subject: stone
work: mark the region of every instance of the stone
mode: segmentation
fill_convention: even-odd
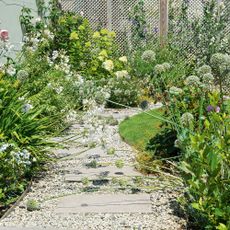
[[[57,201],[58,203],[56,208],[54,211],[55,213],[64,214],[64,215],[72,213],[151,213],[151,204],[150,195],[146,194],[98,194],[83,194],[79,195],[73,195],[62,198]]]
[[[77,174],[71,173],[65,175],[65,181],[70,182],[81,182],[83,178],[87,178],[92,181],[94,180],[103,179],[110,179],[114,177],[131,177],[142,176],[142,174],[132,168],[133,167],[126,166],[120,169],[114,166],[105,166],[107,167],[89,168],[78,168],[78,172]],[[70,172],[72,170],[70,169],[66,169],[66,171]]]

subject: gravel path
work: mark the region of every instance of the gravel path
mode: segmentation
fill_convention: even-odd
[[[137,113],[137,109],[130,109],[126,110],[100,110],[93,113],[89,113],[84,116],[79,124],[75,123],[63,137],[57,138],[57,140],[69,139],[65,144],[65,148],[61,150],[54,150],[57,160],[41,178],[34,181],[30,191],[10,215],[0,222],[0,229],[4,229],[4,226],[21,227],[32,227],[36,226],[45,229],[51,227],[58,229],[73,229],[86,230],[90,229],[117,230],[127,229],[172,230],[186,229],[186,221],[177,215],[177,211],[176,199],[180,194],[180,189],[170,188],[170,183],[159,176],[151,176],[147,175],[133,176],[130,173],[130,168],[135,168],[135,151],[128,145],[122,141],[118,133],[118,123],[126,117]],[[58,214],[55,211],[62,198],[75,194],[117,194],[149,194],[152,211],[149,213],[67,213]],[[95,180],[91,180],[89,175],[82,175],[81,181],[67,181],[68,175],[79,175],[79,170],[84,169],[95,170],[108,167],[115,167],[119,167],[123,166],[124,176],[106,178]],[[35,200],[37,210],[33,211],[28,211],[28,201]],[[84,137],[81,136],[82,133],[88,133]],[[129,169],[126,176],[125,168]]]

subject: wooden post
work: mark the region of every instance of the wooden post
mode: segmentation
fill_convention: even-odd
[[[160,0],[160,27],[159,25],[160,29],[160,41],[161,47],[164,47],[165,46],[168,34],[168,0]]]
[[[112,0],[107,0],[107,26],[108,30],[112,31]]]

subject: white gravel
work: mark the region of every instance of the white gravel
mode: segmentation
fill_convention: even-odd
[[[176,198],[180,195],[180,191],[175,190],[166,189],[166,182],[157,176],[151,177],[152,178],[143,176],[142,180],[138,182],[132,178],[128,180],[112,181],[106,184],[102,184],[98,186],[91,183],[87,185],[83,185],[83,183],[68,183],[64,181],[65,173],[66,168],[76,170],[93,160],[93,159],[77,157],[76,153],[81,151],[82,147],[76,147],[76,151],[66,154],[70,157],[63,158],[59,158],[57,162],[51,165],[45,176],[33,182],[31,190],[10,215],[0,222],[0,226],[13,226],[28,227],[37,226],[42,228],[53,227],[60,229],[73,229],[86,230],[90,229],[117,230],[127,229],[172,230],[186,229],[186,222],[182,217],[178,217],[175,212],[177,211]],[[127,213],[121,214],[89,214],[82,214],[60,215],[53,212],[60,197],[72,194],[77,194],[90,192],[97,193],[133,193],[134,191],[139,192],[147,192],[151,194],[152,208],[152,213],[148,214]],[[126,165],[134,165],[135,161],[135,151],[128,145],[122,141],[118,133],[118,125],[112,126],[106,123],[102,128],[102,134],[94,132],[94,139],[96,135],[100,139],[103,135],[105,146],[112,147],[116,149],[115,155],[104,155],[97,159],[98,163],[114,165],[117,160],[123,160]],[[120,120],[137,113],[136,109],[127,109],[125,110],[106,110],[102,112],[103,117],[107,117],[112,116]],[[27,211],[26,206],[27,201],[32,199],[37,201],[41,206],[40,210],[31,212]],[[77,128],[77,133],[86,127],[90,126],[89,122],[83,119],[84,125],[75,124],[69,132],[74,133]],[[70,142],[69,147],[78,146],[79,143]],[[86,140],[81,138],[79,142],[90,142],[91,140]]]

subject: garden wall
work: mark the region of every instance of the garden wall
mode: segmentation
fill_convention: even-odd
[[[21,47],[22,37],[22,33],[20,24],[19,19],[20,13],[23,6],[30,8],[35,15],[37,10],[36,5],[36,1],[34,0],[0,0],[0,20],[1,24],[0,25],[0,29],[5,29],[9,31],[10,38],[10,42],[14,45],[14,50],[19,50]]]

